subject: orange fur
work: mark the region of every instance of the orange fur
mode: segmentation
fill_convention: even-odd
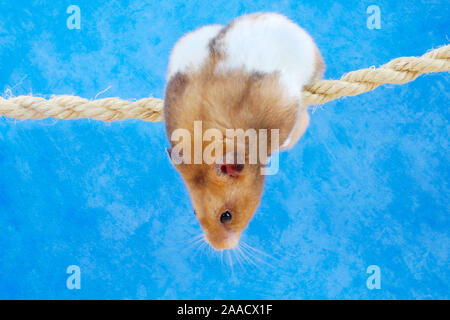
[[[193,121],[202,120],[203,130],[210,128],[217,128],[225,135],[225,129],[280,129],[280,144],[286,139],[294,124],[294,117],[298,104],[295,100],[283,97],[282,91],[278,86],[277,75],[265,75],[238,73],[219,75],[212,75],[210,71],[211,66],[206,66],[202,72],[194,75],[177,74],[169,81],[166,92],[164,109],[167,133],[169,140],[174,129],[184,128],[190,131],[193,138]],[[182,164],[175,166],[183,178],[193,203],[199,221],[205,232],[206,239],[217,249],[227,248],[224,240],[230,231],[240,234],[247,225],[258,207],[263,189],[264,177],[260,172],[261,164],[248,164],[248,158],[240,176],[236,178],[218,174],[215,165],[199,164]],[[220,214],[228,209],[234,215],[230,224],[220,224]],[[271,147],[270,134],[268,134],[268,152]],[[203,142],[203,150],[209,144]],[[194,150],[193,140],[191,150]]]
[[[306,129],[309,119],[305,108],[301,111],[297,109],[301,101],[287,95],[280,84],[278,73],[250,73],[240,70],[217,72],[216,66],[222,58],[220,48],[216,47],[217,42],[226,32],[233,22],[219,33],[209,44],[209,57],[197,72],[176,73],[170,77],[165,94],[164,116],[167,134],[169,141],[174,130],[181,128],[188,129],[194,138],[194,121],[202,121],[202,131],[212,128],[220,130],[225,137],[225,129],[255,129],[258,134],[258,129],[268,129],[268,144],[267,149],[270,154],[271,142],[270,129],[278,129],[280,146],[286,140],[294,127],[294,140],[290,145],[296,142]],[[265,178],[261,173],[262,165],[259,161],[255,164],[249,164],[247,149],[244,168],[238,177],[234,177],[219,173],[215,164],[195,164],[191,154],[191,163],[174,165],[181,175],[189,192],[198,219],[205,233],[205,239],[217,250],[232,248],[236,244],[228,242],[230,233],[239,237],[253,216],[260,202]],[[315,65],[316,69],[315,77],[319,77],[323,71],[323,62],[319,52]],[[219,222],[221,214],[227,210],[232,213],[232,220],[227,224]],[[194,150],[194,142],[191,138],[191,150]],[[202,150],[209,144],[203,141]],[[303,118],[296,117],[298,111]]]

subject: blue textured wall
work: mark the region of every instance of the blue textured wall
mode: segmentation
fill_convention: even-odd
[[[279,174],[268,177],[262,204],[243,237],[248,244],[271,255],[273,260],[260,254],[257,267],[245,262],[241,267],[233,256],[233,269],[214,252],[186,246],[189,240],[201,231],[181,179],[168,162],[164,150],[167,145],[163,125],[134,121],[107,123],[89,120],[67,121],[22,121],[0,118],[0,298],[116,298],[121,299],[154,298],[370,298],[383,299],[450,298],[449,239],[449,74],[425,75],[404,86],[385,86],[367,94],[328,103],[313,114],[310,129],[294,149],[281,155]],[[337,78],[349,71],[374,65],[378,66],[397,56],[418,55],[448,42],[450,18],[448,1],[263,1],[199,1],[193,2],[109,1],[5,1],[0,1],[0,89],[4,96],[30,94],[47,97],[52,94],[74,94],[89,98],[109,87],[100,97],[117,96],[127,99],[163,96],[168,55],[177,38],[196,27],[212,23],[225,24],[235,16],[262,10],[283,13],[308,30],[317,41],[327,64],[326,78]],[[77,264],[81,269],[81,290],[66,289],[66,267]],[[69,30],[66,26],[67,8],[71,3],[81,7],[81,30]],[[381,290],[369,290],[366,286],[368,265],[378,265],[381,270]],[[377,4],[381,10],[381,29],[369,30],[366,25],[368,5]]]

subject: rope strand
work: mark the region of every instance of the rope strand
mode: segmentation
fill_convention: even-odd
[[[155,98],[146,98],[135,101],[128,101],[117,98],[110,98],[90,100],[75,96],[63,95],[45,99],[40,97],[26,96],[19,96],[6,99],[0,97],[0,115],[18,119],[42,119],[50,117],[61,119],[77,119],[88,118],[96,120],[111,121],[130,119],[137,119],[154,122],[163,121],[163,100]],[[340,80],[320,80],[312,83],[304,88],[303,101],[306,105],[323,104],[341,97],[358,95],[373,90],[382,84],[402,84],[414,80],[422,74],[427,73],[450,71],[450,44],[426,53],[420,57],[403,57],[397,58],[376,69],[363,69],[350,72],[342,76]]]

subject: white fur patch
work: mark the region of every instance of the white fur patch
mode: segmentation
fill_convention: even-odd
[[[194,71],[198,70],[209,56],[209,47],[208,47],[210,40],[216,36],[223,27],[220,25],[210,25],[208,26],[202,27],[185,35],[177,42],[172,51],[170,58],[167,76],[167,79],[178,72],[182,72],[185,73],[189,71]]]
[[[225,59],[218,64],[218,71],[223,71],[243,69],[248,72],[259,72],[270,73],[278,71],[282,75],[280,79],[288,95],[301,98],[301,88],[311,80],[315,70],[315,44],[306,31],[282,15],[270,13],[258,16],[250,15],[236,19],[217,46],[223,52]]]

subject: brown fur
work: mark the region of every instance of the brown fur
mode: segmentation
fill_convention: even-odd
[[[309,117],[304,109],[306,116],[302,121],[296,120],[299,102],[294,98],[288,98],[280,86],[277,73],[268,74],[256,73],[249,74],[242,71],[219,73],[215,71],[217,63],[222,59],[221,50],[217,46],[219,42],[213,39],[209,44],[210,56],[199,72],[184,74],[179,73],[171,77],[166,89],[165,98],[164,113],[167,135],[170,140],[173,131],[182,128],[189,130],[193,139],[194,121],[201,120],[203,132],[210,128],[219,129],[225,137],[225,129],[256,129],[268,129],[268,144],[267,151],[271,150],[270,129],[279,129],[279,145],[284,143],[295,124],[296,127],[296,138],[297,140],[307,127]],[[201,164],[180,164],[175,166],[182,176],[188,190],[199,221],[205,232],[206,240],[216,249],[230,248],[226,240],[231,231],[239,236],[246,227],[258,207],[263,190],[264,177],[261,173],[262,163],[249,164],[247,157],[244,168],[238,178],[219,173],[215,165]],[[227,210],[232,213],[232,220],[225,224],[220,222],[220,215]],[[315,77],[319,77],[323,69],[323,63],[319,52]],[[220,39],[232,24],[223,29],[215,39]],[[209,143],[203,142],[203,150]],[[195,150],[192,140],[191,151]]]
[[[188,129],[193,137],[194,120],[202,120],[203,133],[208,128],[217,128],[225,135],[225,129],[263,129],[280,129],[280,144],[286,139],[295,122],[292,116],[296,111],[299,102],[282,96],[277,80],[278,75],[247,74],[240,72],[216,75],[211,72],[213,65],[207,64],[201,73],[187,75],[177,74],[170,79],[166,91],[164,109],[168,139],[175,129],[182,128]],[[245,228],[258,207],[263,189],[264,177],[260,172],[261,164],[246,164],[239,177],[235,178],[218,174],[215,165],[201,164],[182,164],[175,166],[184,179],[199,220],[205,232],[207,240],[217,249],[225,249],[224,239],[230,230],[238,234]],[[232,211],[232,221],[227,224],[220,223],[220,215],[227,210]],[[270,133],[268,149],[270,152]],[[192,141],[191,150],[195,150]],[[208,145],[203,142],[203,149]]]

